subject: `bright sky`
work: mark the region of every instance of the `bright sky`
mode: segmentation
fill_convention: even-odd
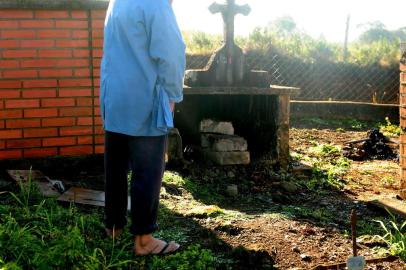
[[[375,21],[380,21],[386,25],[387,29],[394,30],[406,26],[406,0],[279,0],[275,1],[269,0],[236,0],[236,4],[250,4],[252,11],[248,18],[241,15],[236,16],[236,34],[241,35],[247,35],[251,30],[257,26],[265,26],[269,22],[285,15],[291,16],[295,21],[299,29],[303,30],[315,37],[323,36],[330,41],[342,42],[344,40],[346,19],[350,13],[351,19],[349,37],[350,40],[355,40],[362,30],[358,25]],[[174,9],[178,19],[178,22],[182,30],[199,30],[211,33],[222,33],[222,19],[220,15],[212,15],[207,8],[214,0],[174,0]]]

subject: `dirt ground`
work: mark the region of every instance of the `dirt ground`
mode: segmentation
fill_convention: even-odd
[[[395,160],[384,160],[352,161],[345,172],[336,180],[339,186],[320,186],[313,180],[314,172],[305,171],[301,173],[276,172],[266,163],[255,164],[245,167],[237,166],[219,167],[192,162],[184,166],[169,167],[163,183],[160,218],[164,236],[170,237],[185,246],[191,243],[198,243],[224,258],[220,269],[312,269],[316,266],[344,262],[352,255],[351,231],[349,216],[352,209],[356,209],[358,216],[358,243],[359,253],[368,259],[381,257],[390,255],[383,252],[385,245],[372,236],[383,232],[376,220],[388,220],[389,216],[385,211],[370,206],[367,202],[374,198],[396,196],[396,188],[399,183],[399,163]],[[304,161],[308,164],[312,162],[314,154],[311,150],[315,145],[333,145],[340,147],[347,141],[365,138],[368,130],[368,126],[353,128],[344,126],[339,123],[331,124],[304,123],[300,121],[293,121],[290,133],[290,145],[292,156],[296,157],[296,163]],[[56,166],[33,161],[24,165],[40,169],[51,178],[59,179],[65,182],[95,189],[103,189],[103,167],[102,158],[97,157],[88,164],[78,165],[75,159]],[[398,258],[391,262],[381,262],[368,264],[366,269],[406,269],[406,264]],[[238,186],[238,196],[227,195],[226,189],[231,183]],[[1,169],[10,168],[10,164],[2,163]],[[294,184],[289,187],[282,184],[285,180]],[[25,167],[13,164],[16,169]],[[328,269],[346,269],[337,267]]]
[[[375,209],[370,209],[366,202],[379,197],[396,197],[396,188],[399,183],[399,166],[397,160],[370,160],[368,161],[353,161],[348,172],[344,176],[345,185],[342,191],[332,191],[318,195],[313,194],[307,196],[306,192],[301,193],[292,203],[292,205],[308,206],[314,210],[325,209],[332,213],[332,219],[326,223],[310,217],[289,219],[291,218],[266,217],[262,216],[246,221],[239,221],[232,225],[242,229],[237,236],[230,236],[224,233],[219,234],[220,238],[234,246],[243,245],[249,249],[264,250],[273,255],[278,269],[310,269],[318,265],[344,262],[352,253],[352,244],[348,235],[342,233],[346,230],[350,230],[348,222],[350,210],[355,208],[363,221],[362,225],[375,227],[379,225],[372,220],[384,214]],[[347,141],[366,138],[367,129],[357,130],[337,131],[337,127],[311,127],[294,122],[290,132],[290,147],[292,152],[306,154],[315,141],[320,144],[332,144],[340,146]],[[367,269],[406,269],[406,264],[399,260],[392,262],[385,262],[367,265]],[[376,251],[373,244],[369,246],[361,243],[359,253],[367,258],[376,258],[380,256]]]

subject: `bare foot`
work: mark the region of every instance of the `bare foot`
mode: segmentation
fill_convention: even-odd
[[[173,253],[177,251],[179,249],[180,245],[172,241],[168,243],[162,240],[153,237],[148,235],[148,236],[141,237],[143,236],[137,236],[135,242],[134,250],[135,254],[139,256],[152,255],[163,255]]]

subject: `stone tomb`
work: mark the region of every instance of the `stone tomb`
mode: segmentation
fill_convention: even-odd
[[[250,11],[250,7],[236,5],[234,0],[227,0],[225,4],[219,4],[215,3],[209,8],[212,13],[221,13],[224,21],[224,37],[223,46],[213,54],[209,62],[204,69],[187,71],[185,76],[184,101],[175,109],[175,125],[181,134],[184,145],[200,145],[200,122],[205,119],[214,119],[227,122],[232,122],[236,133],[246,139],[251,158],[265,158],[274,161],[282,167],[287,168],[289,160],[289,106],[290,96],[298,92],[297,88],[270,85],[272,80],[268,72],[248,70],[243,51],[234,43],[234,23],[235,15],[239,14],[248,15]]]

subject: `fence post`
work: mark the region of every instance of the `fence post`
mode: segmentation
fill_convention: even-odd
[[[406,199],[406,42],[402,42],[400,47],[401,51],[400,68],[400,97],[399,95],[400,103],[400,125],[401,129],[400,142],[400,196],[404,199]]]

